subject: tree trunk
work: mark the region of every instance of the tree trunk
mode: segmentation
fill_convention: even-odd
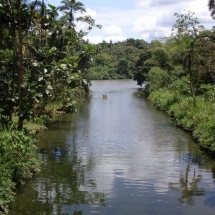
[[[189,53],[188,62],[188,70],[190,78],[190,91],[193,99],[193,103],[195,107],[196,101],[195,96],[195,92],[193,80],[193,76],[191,67],[192,61],[191,53]]]
[[[22,131],[24,118],[23,115],[23,106],[22,101],[23,103],[22,93],[23,75],[23,55],[22,48],[23,44],[22,31],[22,25],[21,20],[22,22],[21,15],[21,0],[18,0],[17,10],[18,12],[18,48],[18,58],[17,62],[18,78],[18,96],[19,94],[18,103],[18,111],[19,115],[18,126],[17,128]]]

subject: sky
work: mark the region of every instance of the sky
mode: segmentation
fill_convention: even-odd
[[[211,27],[215,25],[215,21],[210,16],[210,12],[208,9],[208,0],[78,0],[83,3],[86,10],[86,15],[90,15],[94,19],[96,23],[103,27],[100,29],[94,29],[84,38],[89,40],[89,42],[96,44],[104,41],[108,42],[112,39],[112,42],[124,41],[129,38],[142,39],[149,43],[153,40],[160,39],[166,36],[170,36],[172,28],[176,20],[175,13],[186,13],[185,10],[195,13],[194,17],[198,17],[200,23],[204,25],[206,29],[211,29]],[[56,6],[62,5],[60,0],[45,0],[45,2]]]

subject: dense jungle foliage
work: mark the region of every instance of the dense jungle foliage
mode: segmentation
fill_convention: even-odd
[[[86,70],[89,66],[91,62],[91,58],[98,52],[98,48],[83,40],[83,37],[89,33],[94,28],[101,28],[101,25],[96,25],[94,20],[89,16],[84,15],[85,10],[84,6],[81,2],[73,0],[63,0],[58,8],[48,4],[43,0],[1,0],[0,3],[0,105],[0,168],[1,172],[0,177],[0,213],[8,213],[9,205],[13,200],[16,187],[24,183],[24,181],[32,177],[34,173],[39,171],[40,164],[35,144],[34,138],[27,129],[23,129],[24,122],[43,120],[45,123],[54,113],[51,104],[58,104],[58,111],[70,113],[76,111],[77,98],[89,91],[90,83],[86,75]],[[57,15],[60,11],[62,16]],[[76,28],[77,24],[82,27]]]
[[[130,38],[125,41],[116,43],[102,43],[102,50],[93,58],[91,66],[87,71],[88,78],[92,80],[92,79],[96,80],[107,79],[130,79],[135,78],[141,86],[145,79],[145,75],[147,74],[149,68],[148,65],[144,65],[143,63],[152,56],[149,50],[149,44],[143,40],[135,39]]]
[[[81,2],[73,0],[63,0],[58,8],[46,3],[42,0],[0,0],[0,7],[0,136],[0,213],[8,213],[9,205],[13,200],[15,189],[40,170],[40,164],[36,150],[34,137],[23,126],[25,121],[46,121],[54,114],[50,104],[59,104],[58,109],[60,111],[71,113],[76,110],[77,98],[89,91],[90,79],[108,79],[131,78],[137,81],[137,85],[144,86],[144,94],[160,109],[164,111],[174,118],[177,124],[192,133],[199,143],[201,147],[213,153],[215,152],[215,117],[214,113],[215,85],[215,27],[207,31],[199,22],[192,12],[186,12],[182,14],[174,14],[177,18],[171,37],[149,43],[142,40],[130,38],[123,42],[113,43],[104,42],[94,46],[82,38],[95,28],[101,28],[91,17],[84,15],[85,9]],[[215,18],[215,0],[209,0],[208,5],[212,18]],[[75,28],[81,24],[85,28]],[[60,18],[59,11],[63,14]]]
[[[1,119],[12,121],[13,116],[18,115],[18,130],[22,129],[24,120],[28,120],[40,115],[47,114],[46,109],[47,104],[51,102],[61,101],[63,109],[68,112],[73,112],[75,109],[75,95],[89,89],[89,82],[86,78],[85,72],[89,65],[92,57],[99,50],[92,45],[84,41],[83,38],[88,32],[94,28],[100,28],[90,16],[81,16],[85,10],[82,3],[74,0],[66,0],[57,8],[49,4],[45,4],[44,0],[40,1],[8,0],[1,0],[0,7],[0,71],[0,109]],[[77,23],[85,26],[86,31],[80,30],[76,30]],[[59,11],[64,14],[59,19],[58,15]],[[75,16],[76,12],[79,12],[80,16]]]

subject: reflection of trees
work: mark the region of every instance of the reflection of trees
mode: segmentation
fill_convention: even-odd
[[[74,211],[73,215],[82,215],[82,211]]]
[[[92,204],[105,205],[105,194],[102,192],[97,192],[97,188],[96,181],[91,177],[90,173],[95,165],[95,160],[92,155],[88,156],[86,160],[83,160],[79,154],[77,144],[75,128],[77,127],[75,117],[73,117],[73,123],[71,126],[71,118],[70,120],[66,117],[60,116],[60,120],[57,122],[52,124],[52,127],[37,138],[41,140],[36,144],[41,148],[42,156],[47,162],[45,163],[44,170],[39,174],[35,180],[30,182],[28,187],[23,191],[25,192],[19,194],[14,207],[14,211],[21,211],[21,213],[28,211],[27,214],[44,214],[48,215],[61,214],[68,214],[64,209],[67,208],[70,215],[82,215],[82,211],[76,208],[77,206],[83,204],[88,205]],[[56,150],[52,151],[57,147],[58,152],[61,150],[66,153],[58,153],[56,158]],[[71,142],[67,144],[67,139],[68,133],[70,138]],[[88,118],[87,113],[85,113],[85,117]],[[83,107],[79,110],[83,111]],[[88,132],[85,129],[84,132]]]
[[[38,192],[38,199],[44,204],[50,204],[50,207],[52,207],[52,214],[61,214],[62,206],[55,208],[56,204],[59,205],[69,205],[70,208],[72,205],[81,204],[104,204],[105,194],[99,192],[95,192],[96,188],[96,182],[92,179],[86,181],[86,175],[93,169],[94,165],[93,158],[88,158],[90,159],[84,162],[78,157],[77,146],[75,140],[75,132],[73,135],[73,139],[68,157],[64,157],[59,161],[57,163],[55,159],[50,159],[46,170],[41,174],[41,178],[36,185],[36,189]],[[76,214],[82,214],[80,210],[73,213]],[[87,188],[85,190],[81,189],[81,187]]]
[[[186,203],[190,205],[194,205],[195,203],[194,195],[195,196],[201,196],[205,195],[205,191],[204,188],[198,188],[198,182],[200,182],[202,178],[201,175],[196,175],[195,169],[191,168],[192,166],[192,164],[199,163],[197,164],[201,163],[201,157],[199,156],[188,155],[188,158],[183,159],[187,162],[187,165],[184,173],[180,175],[179,183],[169,183],[170,188],[174,190],[181,191],[181,197],[177,200],[182,203]]]
[[[215,180],[215,168],[212,168],[213,179],[214,178]],[[214,182],[215,182],[215,181],[214,180]]]

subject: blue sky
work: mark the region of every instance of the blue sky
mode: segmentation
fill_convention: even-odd
[[[139,39],[143,39],[148,42],[155,39],[159,39],[163,36],[169,36],[171,33],[171,27],[174,25],[175,21],[174,13],[183,13],[184,9],[195,13],[195,15],[206,28],[209,29],[215,24],[215,20],[212,20],[207,6],[208,0],[78,0],[83,3],[86,10],[86,15],[90,15],[96,22],[96,24],[102,25],[102,29],[93,29],[86,37],[91,43],[98,43],[104,40],[108,42],[111,40],[114,42],[123,41],[129,38]],[[46,2],[57,6],[61,5],[61,0],[45,0]]]

